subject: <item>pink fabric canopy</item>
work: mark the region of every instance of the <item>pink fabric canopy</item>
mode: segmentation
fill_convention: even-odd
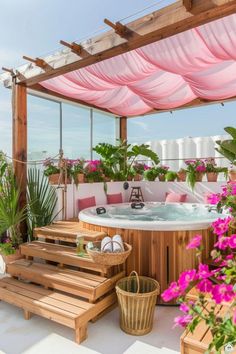
[[[199,97],[208,100],[222,100],[236,95],[236,14],[221,19],[132,51],[55,78],[42,82],[42,86],[53,91],[106,109],[119,116],[131,116],[144,114],[155,109],[172,109],[183,105]]]

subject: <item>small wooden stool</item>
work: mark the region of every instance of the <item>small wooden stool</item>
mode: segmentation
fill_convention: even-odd
[[[140,185],[139,187],[131,187],[131,192],[129,200],[129,202],[144,202],[144,200],[142,192]]]

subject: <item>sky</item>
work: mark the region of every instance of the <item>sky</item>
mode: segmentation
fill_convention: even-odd
[[[59,48],[59,41],[63,39],[70,42],[76,40],[92,37],[97,30],[103,31],[107,28],[102,21],[105,17],[115,22],[138,12],[134,17],[129,18],[123,21],[127,22],[155,10],[161,6],[165,6],[174,1],[170,0],[162,0],[159,5],[153,0],[50,0],[1,0],[0,43],[0,67],[15,67],[23,63],[22,55],[27,55],[32,57],[43,56]],[[200,136],[219,135],[224,133],[223,128],[228,125],[235,125],[235,113],[236,103],[228,103],[223,107],[219,104],[201,108],[190,109],[165,113],[130,119],[128,125],[128,134],[131,142],[140,142],[164,139],[173,139],[188,136]],[[29,141],[29,149],[36,151],[49,150],[53,152],[58,149],[58,105],[31,98],[29,102],[29,131],[31,135]],[[68,155],[78,144],[78,150],[87,144],[84,134],[88,118],[88,112],[82,109],[76,112],[74,108],[65,107],[65,121],[63,126],[65,130],[64,144],[68,147]],[[0,86],[0,150],[11,153],[11,91]],[[104,122],[102,117],[98,117],[96,127],[98,136],[93,140],[104,139],[109,139],[115,128],[111,125],[108,130],[104,129]],[[147,7],[143,12],[139,12]]]

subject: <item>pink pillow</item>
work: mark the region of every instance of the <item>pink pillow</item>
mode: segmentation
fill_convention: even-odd
[[[107,194],[107,204],[112,204],[123,203],[122,193],[119,193],[115,194]]]
[[[84,199],[78,199],[78,207],[79,211],[80,211],[87,208],[95,206],[96,204],[95,196],[91,196],[93,197],[82,198]]]
[[[169,202],[182,202],[182,203],[186,202],[187,194],[180,194],[172,192],[167,192],[166,195],[166,200],[164,201]]]

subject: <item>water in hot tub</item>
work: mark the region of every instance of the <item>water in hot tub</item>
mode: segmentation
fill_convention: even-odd
[[[151,204],[147,204],[141,209],[132,209],[130,205],[109,206],[106,213],[99,215],[99,217],[106,218],[110,218],[128,220],[151,221],[195,221],[214,220],[218,217],[224,217],[223,215],[216,212],[216,211],[205,205],[187,204]]]

